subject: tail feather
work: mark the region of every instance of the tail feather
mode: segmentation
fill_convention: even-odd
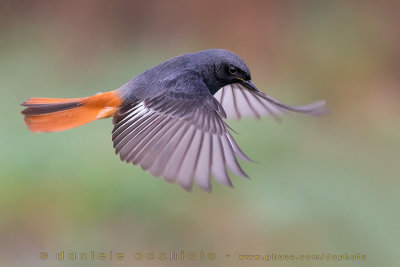
[[[65,130],[83,125],[97,119],[105,118],[113,115],[122,102],[119,96],[113,91],[99,94],[90,97],[70,99],[44,98],[32,98],[20,105],[27,107],[21,112],[25,116],[24,118],[26,126],[33,132],[49,132]]]
[[[82,104],[81,101],[74,101],[62,103],[52,103],[50,102],[46,104],[44,103],[38,104],[40,103],[30,103],[29,101],[22,104],[22,106],[28,107],[21,112],[21,113],[26,116],[42,115],[55,112],[60,111],[66,110],[79,107],[83,105]]]

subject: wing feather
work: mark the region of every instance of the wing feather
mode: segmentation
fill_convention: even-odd
[[[237,82],[236,84],[228,85],[223,87],[214,94],[214,98],[219,101],[226,113],[228,119],[238,119],[245,117],[259,118],[262,116],[270,116],[277,120],[280,120],[279,114],[280,115],[288,111],[310,114],[311,115],[318,115],[325,112],[325,101],[320,101],[302,106],[288,106],[266,95],[260,91],[252,91]]]
[[[233,186],[226,170],[230,170],[237,175],[247,177],[237,161],[236,156],[243,159],[248,159],[232,139],[226,125],[221,116],[226,116],[222,106],[210,96],[210,99],[193,99],[168,95],[163,95],[153,98],[135,102],[129,106],[122,107],[114,119],[113,142],[116,152],[120,154],[121,160],[138,165],[155,176],[160,176],[169,182],[176,182],[187,191],[191,190],[194,181],[205,191],[211,191],[211,181],[211,174],[217,182],[229,186]],[[230,101],[234,105],[235,95],[231,92],[225,99]]]
[[[232,184],[227,174],[226,169],[226,164],[222,146],[219,136],[214,135],[212,138],[212,145],[213,149],[212,153],[213,159],[211,165],[211,170],[214,177],[216,181],[224,185],[226,185],[232,187]]]
[[[197,164],[194,176],[197,185],[204,190],[210,192],[211,188],[210,178],[209,180],[211,166],[212,154],[212,135],[205,133],[205,134],[199,155],[198,156]]]

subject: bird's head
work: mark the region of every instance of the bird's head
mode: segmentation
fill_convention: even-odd
[[[200,62],[202,67],[203,79],[209,89],[211,94],[215,94],[222,87],[230,84],[239,83],[243,85],[250,90],[258,90],[251,81],[251,74],[249,69],[245,62],[237,55],[230,51],[222,49],[210,49],[199,52],[200,58]]]

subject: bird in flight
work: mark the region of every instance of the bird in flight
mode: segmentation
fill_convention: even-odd
[[[209,49],[202,51],[185,54],[172,58],[143,72],[115,90],[87,97],[66,99],[54,98],[31,98],[20,105],[27,107],[22,112],[25,123],[32,132],[52,132],[65,130],[85,124],[97,119],[113,117],[112,141],[116,152],[122,161],[138,165],[156,177],[162,177],[169,182],[176,182],[187,191],[191,190],[194,182],[205,191],[211,192],[211,175],[218,182],[228,186],[232,186],[227,170],[238,176],[248,177],[238,163],[238,158],[245,161],[250,161],[234,140],[224,119],[239,119],[243,117],[259,118],[263,116],[270,116],[278,118],[279,114],[289,111],[317,115],[324,112],[325,100],[302,106],[290,106],[283,104],[259,91],[252,82],[249,68],[241,58],[232,52],[224,49]]]

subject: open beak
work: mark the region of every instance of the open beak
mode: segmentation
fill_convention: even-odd
[[[239,79],[239,83],[246,87],[247,88],[251,91],[259,92],[259,91],[255,85],[253,84],[251,80],[249,80]]]

